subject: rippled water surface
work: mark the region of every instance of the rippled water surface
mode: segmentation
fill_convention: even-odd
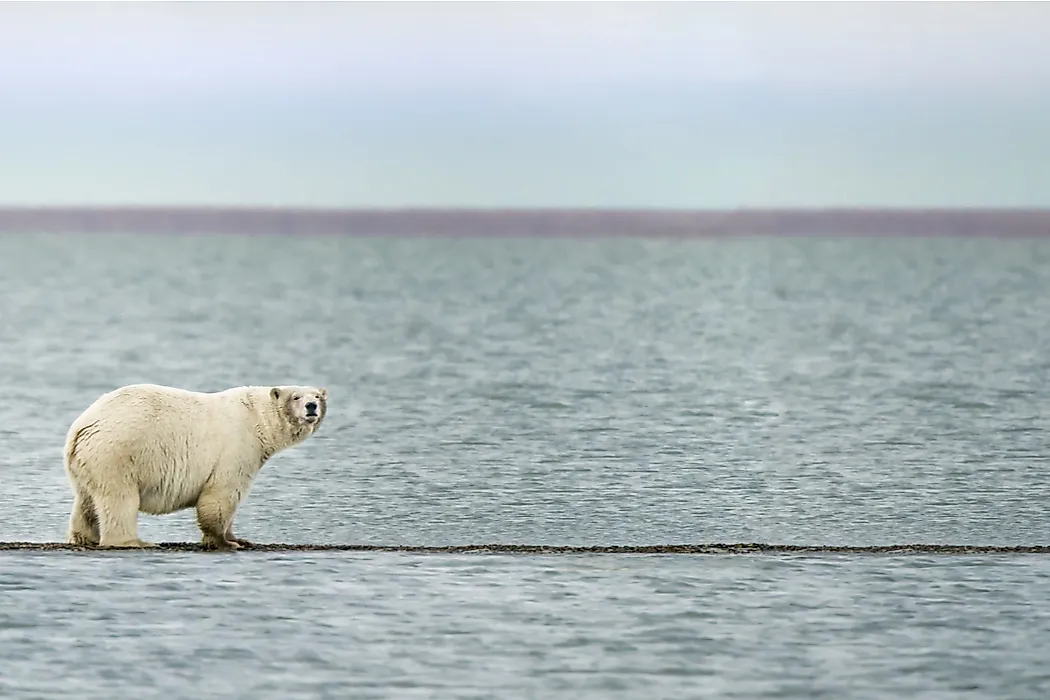
[[[0,382],[0,540],[63,540],[71,497],[60,462],[67,425],[97,396],[123,383],[146,381],[210,390],[241,384],[310,383],[328,387],[332,401],[322,433],[270,461],[237,516],[237,534],[263,542],[397,544],[644,544],[694,542],[1046,544],[1050,521],[1046,415],[1050,393],[1050,241],[749,239],[710,241],[390,240],[341,238],[68,236],[0,236]],[[122,688],[156,698],[477,697],[811,697],[1046,698],[1050,559],[1038,556],[446,556],[387,554],[0,553],[0,697],[109,699]],[[192,512],[140,519],[142,536],[156,540],[197,540]]]

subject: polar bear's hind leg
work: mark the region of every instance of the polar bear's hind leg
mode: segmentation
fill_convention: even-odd
[[[158,545],[138,539],[138,516],[140,500],[138,485],[124,481],[109,485],[104,494],[96,493],[92,495],[98,520],[100,536],[100,546],[104,548],[152,548]]]
[[[75,492],[69,523],[68,543],[79,546],[98,546],[100,541],[98,522],[93,501],[86,491],[78,487]]]

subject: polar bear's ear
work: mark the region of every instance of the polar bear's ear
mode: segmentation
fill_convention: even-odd
[[[327,401],[328,396],[328,392],[326,388],[321,388],[319,391],[319,395],[322,400]]]
[[[273,387],[269,392],[271,396],[275,401],[280,399],[281,391],[280,387]]]

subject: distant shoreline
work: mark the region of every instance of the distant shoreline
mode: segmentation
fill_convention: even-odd
[[[402,209],[334,209],[194,206],[166,207],[0,207],[0,233],[64,233],[229,234],[472,237],[681,237],[842,235],[847,236],[984,236],[1017,237],[1050,236],[1050,209],[850,208],[703,210],[531,209],[406,208]]]

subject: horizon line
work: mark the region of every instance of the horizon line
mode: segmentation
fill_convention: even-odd
[[[711,237],[753,235],[900,235],[1050,237],[1050,208],[851,208],[847,207],[699,209],[535,208],[469,208],[465,207],[339,208],[209,205],[193,207],[172,205],[86,206],[0,207],[0,233],[88,233],[189,234],[203,233],[305,235],[483,237]]]
[[[1050,213],[1050,205],[1015,206],[963,205],[799,205],[760,206],[751,205],[716,207],[608,206],[574,206],[552,205],[525,206],[479,205],[402,205],[398,206],[364,205],[332,206],[248,204],[179,204],[140,203],[136,204],[0,204],[0,213],[41,212],[141,212],[221,212],[225,213],[258,212],[324,214],[373,213],[453,213],[458,214],[481,213],[488,214],[575,213],[646,214],[691,214],[772,213],[781,214],[804,213],[967,213]]]

